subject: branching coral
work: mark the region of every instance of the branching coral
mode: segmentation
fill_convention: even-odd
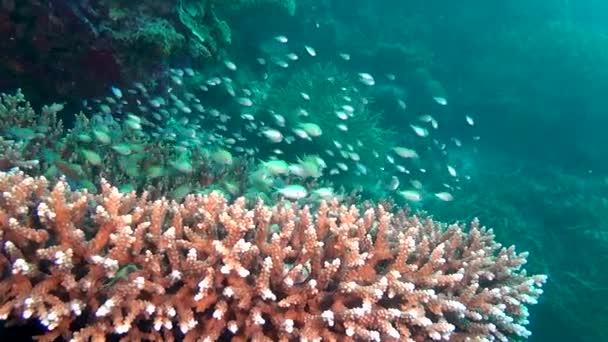
[[[15,94],[0,94],[0,169],[6,169],[16,166],[38,171],[42,168],[40,157],[46,149],[51,148],[52,144],[64,133],[62,124],[57,115],[64,107],[60,104],[54,104],[43,107],[40,113],[36,113],[19,89]]]
[[[213,160],[213,152],[219,148],[199,143],[210,137],[209,133],[200,131],[199,138],[191,140],[182,137],[179,145],[175,143],[174,135],[192,132],[199,126],[168,118],[163,127],[164,135],[142,128],[140,118],[133,116],[120,118],[102,113],[87,116],[81,113],[75,117],[74,127],[65,131],[57,113],[64,107],[59,104],[45,106],[38,112],[33,109],[21,91],[14,94],[0,94],[0,170],[7,170],[13,167],[20,167],[35,175],[43,174],[50,178],[57,178],[62,175],[67,176],[70,182],[93,191],[97,188],[96,179],[104,177],[124,190],[139,189],[149,189],[154,196],[168,196],[180,199],[185,193],[210,190],[213,182],[213,189],[230,189],[231,195],[244,190],[240,187],[246,183],[246,171],[250,161],[246,158],[236,158],[228,164],[222,164]]]
[[[104,182],[101,194],[93,196],[84,191],[71,191],[63,179],[50,190],[47,179],[29,177],[18,171],[0,175],[0,318],[15,321],[38,319],[49,331],[40,338],[47,342],[59,337],[81,342],[117,334],[128,340],[211,340],[231,336],[238,340],[343,340],[348,338],[360,340],[503,340],[528,336],[526,305],[535,303],[546,276],[529,276],[521,268],[527,257],[495,242],[492,232],[473,222],[468,232],[457,224],[447,227],[431,220],[408,216],[402,212],[391,214],[381,206],[364,210],[324,201],[316,211],[282,204],[271,208],[260,203],[250,208],[242,198],[230,203],[218,193],[187,196],[181,204],[163,199],[152,201],[145,195],[125,194]]]

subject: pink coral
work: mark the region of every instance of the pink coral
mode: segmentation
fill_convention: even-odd
[[[447,227],[432,220],[388,212],[381,206],[365,209],[324,202],[314,211],[285,202],[273,207],[258,203],[250,208],[242,198],[230,203],[218,193],[187,196],[181,204],[163,199],[150,201],[145,194],[122,193],[104,181],[100,195],[70,190],[66,182],[61,180],[50,190],[45,178],[31,178],[20,172],[0,173],[0,318],[18,321],[37,319],[49,330],[41,339],[48,341],[61,337],[77,341],[102,340],[114,333],[126,340],[212,340],[231,336],[235,341],[256,340],[396,340],[504,340],[528,336],[526,305],[535,303],[546,276],[529,276],[521,268],[527,256],[496,244],[492,232],[473,222],[468,230],[455,224]]]

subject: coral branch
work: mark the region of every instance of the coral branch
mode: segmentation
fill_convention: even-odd
[[[517,254],[513,248],[504,248],[494,241],[494,235],[474,221],[468,229],[454,224],[447,227],[429,219],[388,212],[380,206],[364,210],[324,201],[315,211],[283,202],[273,208],[259,203],[250,209],[243,198],[230,203],[218,193],[186,196],[182,203],[162,199],[153,201],[133,193],[122,193],[104,181],[100,195],[71,190],[63,179],[51,188],[45,178],[32,178],[19,171],[0,174],[0,318],[16,321],[39,320],[49,331],[41,338],[48,341],[60,336],[77,341],[102,339],[114,334],[128,340],[215,340],[221,337],[234,337],[240,340],[333,340],[350,339],[374,341],[468,340],[496,339],[504,341],[528,335],[526,305],[535,303],[546,277],[541,275],[529,276],[521,269],[527,254]]]

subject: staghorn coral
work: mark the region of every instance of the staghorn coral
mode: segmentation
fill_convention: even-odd
[[[187,196],[181,204],[163,199],[150,201],[146,194],[122,193],[104,181],[101,194],[94,196],[84,191],[72,191],[63,179],[50,190],[47,179],[27,177],[21,170],[0,175],[0,318],[15,321],[37,319],[49,330],[40,340],[51,341],[58,337],[80,341],[101,340],[114,333],[126,340],[211,340],[231,336],[236,340],[410,340],[504,340],[528,336],[526,305],[535,303],[546,276],[529,276],[521,269],[527,254],[516,254],[513,247],[501,248],[490,231],[473,222],[468,232],[456,224],[447,227],[427,219],[387,212],[382,206],[367,209],[361,214],[356,207],[323,202],[317,210],[288,206],[286,202],[271,208],[260,202],[250,209],[242,198],[230,203],[218,193]]]

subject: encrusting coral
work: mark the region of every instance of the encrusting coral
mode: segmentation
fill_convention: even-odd
[[[529,276],[521,268],[528,256],[497,244],[492,233],[474,221],[468,230],[458,225],[447,226],[401,212],[392,213],[381,207],[347,207],[335,201],[321,203],[316,210],[285,202],[271,208],[260,202],[250,207],[242,198],[230,203],[216,191],[206,195],[189,195],[180,203],[163,199],[149,200],[146,194],[122,193],[104,181],[99,195],[71,190],[64,179],[52,186],[44,177],[33,178],[17,170],[0,174],[0,318],[14,321],[39,320],[48,330],[39,340],[52,341],[58,337],[76,341],[101,340],[116,334],[124,340],[212,340],[231,336],[235,341],[296,340],[401,340],[405,341],[442,340],[464,341],[503,340],[528,336],[526,304],[534,304],[547,277],[540,275]]]

